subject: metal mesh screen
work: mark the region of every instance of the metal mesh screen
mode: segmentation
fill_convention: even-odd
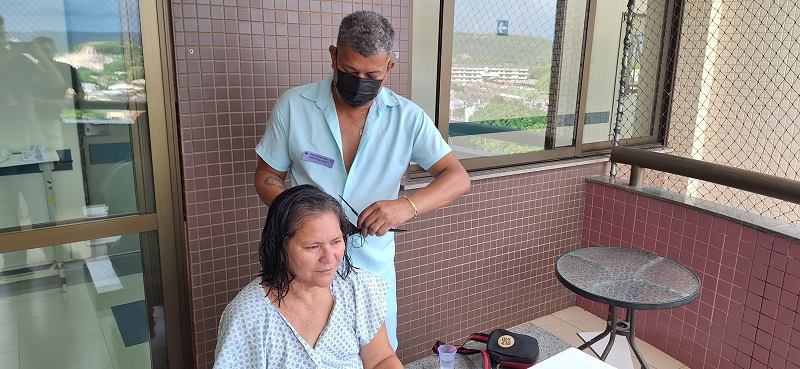
[[[665,141],[672,154],[797,180],[800,176],[800,143],[798,119],[800,87],[796,82],[800,73],[800,24],[797,16],[800,7],[796,1],[777,1],[687,0],[675,3],[663,1],[629,1],[630,16],[626,17],[630,41],[625,47],[627,67],[622,72],[618,114],[616,124],[621,145],[626,139],[658,134],[647,130],[663,125],[666,133]],[[647,184],[792,223],[800,223],[800,205],[790,203],[708,182],[662,173],[650,173],[646,180]],[[658,91],[666,89],[670,99],[662,109]],[[628,177],[628,169],[620,166],[617,177]]]

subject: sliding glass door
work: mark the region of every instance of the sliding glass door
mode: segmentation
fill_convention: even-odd
[[[0,358],[3,368],[156,368],[179,367],[183,361],[180,298],[180,262],[175,227],[176,160],[172,160],[170,134],[166,98],[170,93],[165,81],[164,49],[159,12],[163,5],[151,0],[3,0],[0,4],[0,205]]]

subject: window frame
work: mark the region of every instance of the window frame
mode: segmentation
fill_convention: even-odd
[[[591,63],[596,11],[599,0],[586,0],[587,9],[583,32],[582,67],[579,73],[579,94],[575,113],[576,121],[573,136],[574,146],[557,148],[536,152],[518,154],[459,159],[462,165],[469,171],[492,169],[524,165],[546,161],[569,159],[608,153],[613,146],[612,140],[589,143],[582,143]],[[437,90],[435,122],[444,139],[448,141],[450,120],[449,111],[454,26],[455,0],[440,0],[440,23]],[[668,91],[672,87],[677,49],[669,49],[670,43],[662,41],[660,55],[659,70],[651,123],[651,135],[619,140],[619,144],[624,146],[643,145],[660,146],[666,144],[666,134],[668,126],[668,114],[671,104]],[[679,32],[680,22],[675,16],[676,2],[667,0],[665,4],[663,36]],[[424,177],[428,174],[413,162],[409,169],[408,178]],[[566,6],[566,0],[559,0],[558,7]],[[616,113],[612,111],[612,128]],[[557,20],[556,26],[564,23]]]

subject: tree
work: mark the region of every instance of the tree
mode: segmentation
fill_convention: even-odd
[[[475,111],[470,118],[470,122],[519,130],[545,130],[547,121],[546,112],[534,108],[528,103],[522,100],[507,100],[498,96],[484,107]]]

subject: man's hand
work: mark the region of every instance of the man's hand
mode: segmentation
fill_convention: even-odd
[[[377,201],[362,211],[357,224],[362,229],[362,235],[373,235],[382,236],[389,232],[389,228],[394,228],[420,214],[445,206],[470,190],[470,179],[468,174],[452,152],[446,155],[431,167],[428,171],[434,179],[429,185],[408,195],[408,199],[400,198],[396,200],[389,200]]]
[[[384,200],[375,202],[362,211],[357,224],[361,230],[362,236],[375,235],[382,236],[389,232],[389,229],[396,228],[401,224],[413,218],[415,214],[414,209],[406,199],[400,198],[395,200]]]

